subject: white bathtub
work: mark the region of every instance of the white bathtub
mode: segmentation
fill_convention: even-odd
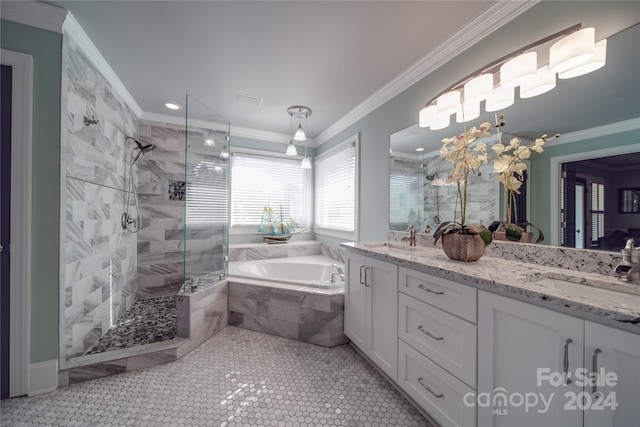
[[[328,257],[320,255],[290,257],[249,261],[229,262],[229,276],[233,277],[274,282],[291,285],[305,286],[319,288],[344,288],[344,281],[338,273],[338,269],[331,264],[338,264],[344,272],[344,265]],[[331,276],[334,272],[335,283],[331,283]]]

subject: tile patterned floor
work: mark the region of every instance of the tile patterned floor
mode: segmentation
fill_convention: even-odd
[[[374,369],[349,345],[327,348],[232,327],[228,327],[177,362],[70,386],[45,395],[7,400],[0,402],[0,425],[7,426],[53,425],[148,426],[258,426],[262,425],[285,426],[429,426],[426,420]]]
[[[173,339],[177,333],[176,296],[175,295],[156,298],[148,298],[136,299],[132,307],[124,313],[114,326],[86,351],[85,355],[100,353],[107,351],[120,349]]]

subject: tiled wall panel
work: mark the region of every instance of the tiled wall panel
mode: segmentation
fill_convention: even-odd
[[[137,137],[137,118],[128,106],[122,101],[72,38],[66,32],[63,37],[62,86],[60,209],[61,213],[60,236],[61,240],[60,269],[61,303],[60,350],[61,363],[74,356],[83,354],[133,302],[135,294],[136,254],[136,236],[120,228],[120,221],[126,198],[123,190],[132,146],[125,141],[125,136]],[[84,125],[84,116],[97,119],[98,124]]]

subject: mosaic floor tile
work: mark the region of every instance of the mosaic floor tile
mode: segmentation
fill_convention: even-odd
[[[134,346],[169,340],[175,338],[177,334],[176,295],[162,297],[137,299],[129,310],[123,314],[113,327],[108,330],[101,338],[86,351],[85,355],[126,348]]]
[[[69,386],[52,393],[28,398],[16,398],[0,402],[0,425],[7,426],[51,425],[153,426],[289,426],[429,426],[428,422],[366,361],[349,345],[327,348],[232,327],[228,327],[176,362]]]

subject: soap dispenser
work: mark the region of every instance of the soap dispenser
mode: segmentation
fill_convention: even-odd
[[[627,273],[632,269],[634,260],[631,258],[640,256],[640,248],[634,248],[634,239],[630,238],[626,242],[625,247],[621,250],[622,260],[619,264],[615,267],[614,272],[617,277],[623,280],[627,278]],[[639,260],[634,261],[637,263]]]

